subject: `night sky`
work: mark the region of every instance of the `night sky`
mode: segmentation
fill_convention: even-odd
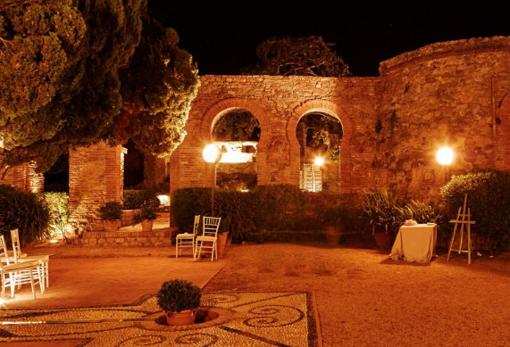
[[[149,12],[164,24],[176,28],[181,38],[180,46],[188,50],[199,64],[200,74],[237,74],[243,66],[251,65],[256,62],[255,48],[258,43],[272,36],[288,35],[292,36],[315,35],[323,36],[327,42],[335,44],[335,49],[349,66],[355,76],[377,76],[378,62],[433,42],[458,39],[499,35],[510,35],[510,12],[504,9],[503,1],[492,4],[486,1],[477,1],[475,5],[434,5],[428,2],[423,5],[403,5],[396,7],[386,4],[378,8],[366,1],[357,1],[363,5],[334,10],[333,5],[314,1],[284,5],[276,0],[271,3],[240,1],[227,5],[214,1],[214,7],[198,1],[183,0],[179,6],[172,0],[149,0]]]

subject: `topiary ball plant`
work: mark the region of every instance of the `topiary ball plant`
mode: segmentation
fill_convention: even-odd
[[[177,313],[186,310],[192,310],[196,308],[200,305],[201,293],[201,289],[189,281],[176,279],[178,280],[173,280],[164,282],[157,295],[157,301],[162,310],[168,313],[174,312]]]

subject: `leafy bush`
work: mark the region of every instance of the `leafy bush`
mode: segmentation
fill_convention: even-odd
[[[157,217],[155,210],[150,203],[149,204],[145,204],[141,206],[141,210],[139,215],[135,216],[135,222],[138,223],[144,220],[155,220]]]
[[[108,202],[99,209],[100,215],[102,220],[113,220],[120,219],[122,214],[122,205],[118,202]]]
[[[411,202],[400,208],[398,210],[400,216],[399,221],[401,223],[408,219],[413,219],[420,223],[434,222],[436,223],[440,222],[441,214],[437,211],[430,205],[424,202],[420,201],[412,200]]]
[[[49,210],[49,221],[48,230],[51,238],[63,237],[66,229],[69,225],[69,211],[68,204],[69,198],[67,193],[61,192],[48,192],[42,194],[43,198],[46,203]]]
[[[48,208],[42,199],[33,193],[20,191],[8,185],[0,185],[0,206],[3,206],[0,210],[0,230],[5,237],[10,243],[10,229],[19,228],[20,239],[23,244],[28,243],[36,239],[46,238],[48,234],[47,230],[49,218],[49,213]]]
[[[185,310],[191,310],[196,308],[200,305],[201,293],[201,289],[189,281],[176,279],[178,280],[165,281],[157,294],[157,302],[161,309],[166,312],[179,312]]]
[[[366,195],[362,205],[369,222],[373,229],[373,231],[379,230],[395,232],[398,227],[401,223],[396,196],[387,190],[380,190]]]
[[[157,198],[157,194],[156,190],[152,189],[148,189],[144,190],[124,190],[123,203],[123,209],[136,209],[140,208],[144,205],[150,204],[152,207],[157,208],[160,203],[159,199]]]
[[[510,173],[504,172],[491,171],[489,172],[470,173],[465,175],[455,176],[441,189],[441,194],[446,206],[446,209],[449,216],[456,217],[458,208],[463,205],[464,193],[468,193],[468,207],[470,208],[473,220],[476,220],[476,225],[474,226],[475,234],[489,241],[491,250],[503,251],[507,249],[510,245],[510,201]]]

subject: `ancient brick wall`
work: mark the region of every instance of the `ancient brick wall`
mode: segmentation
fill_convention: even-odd
[[[444,183],[443,169],[435,162],[434,153],[440,145],[450,145],[458,156],[450,170],[451,174],[462,173],[474,170],[495,169],[510,170],[509,154],[510,138],[510,109],[505,102],[510,91],[510,39],[505,37],[486,39],[476,39],[438,43],[396,57],[382,63],[380,69],[384,86],[380,112],[378,116],[383,127],[375,142],[381,147],[375,160],[381,172],[387,175],[387,184],[411,196],[431,197],[439,193],[438,187]]]
[[[434,155],[438,147],[446,144],[453,147],[457,155],[457,160],[449,172],[453,174],[492,168],[510,170],[510,46],[510,37],[486,38],[437,43],[396,57],[381,63],[380,70],[381,76],[372,78],[327,78],[288,76],[203,76],[200,92],[193,104],[187,127],[188,136],[171,158],[171,191],[184,187],[210,187],[213,181],[213,169],[202,160],[201,150],[211,139],[211,131],[215,121],[232,109],[239,108],[249,111],[260,121],[261,129],[257,167],[259,184],[299,184],[299,146],[296,136],[296,126],[300,118],[307,113],[320,111],[336,117],[341,121],[344,131],[338,175],[339,190],[343,193],[359,192],[387,185],[412,198],[436,198],[444,181],[444,173],[435,160]]]
[[[4,178],[0,182],[0,183],[4,184],[8,184],[13,186],[23,191],[29,191],[34,193],[38,193],[44,191],[44,175],[36,172],[36,166],[35,162],[28,162],[30,163],[25,163],[9,168]]]
[[[213,181],[213,168],[202,160],[201,152],[204,146],[212,140],[211,133],[215,122],[223,115],[236,108],[249,111],[260,122],[261,132],[257,157],[258,184],[299,184],[299,145],[296,135],[296,127],[300,118],[308,113],[320,111],[338,118],[343,125],[344,133],[341,148],[341,160],[337,169],[342,172],[339,184],[343,192],[355,191],[369,184],[371,178],[359,164],[371,156],[370,149],[360,148],[364,145],[356,138],[356,148],[351,147],[352,135],[370,126],[370,116],[375,114],[380,97],[378,92],[379,82],[377,78],[325,78],[290,76],[203,76],[199,95],[193,104],[186,129],[188,134],[184,142],[171,157],[171,191],[184,187],[210,187]]]
[[[121,146],[110,146],[104,143],[100,143],[89,147],[83,147],[69,151],[69,197],[70,221],[77,232],[89,229],[93,221],[99,219],[98,208],[107,202],[112,201],[122,202],[123,180],[123,151]]]

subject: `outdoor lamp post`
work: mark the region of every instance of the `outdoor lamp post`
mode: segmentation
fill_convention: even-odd
[[[220,162],[222,155],[220,148],[215,144],[209,144],[204,147],[202,154],[203,158],[207,163],[214,164],[213,183],[211,189],[211,215],[214,216],[215,198],[216,176],[218,163]]]
[[[439,148],[436,153],[436,158],[437,162],[441,165],[444,171],[444,177],[445,183],[447,183],[449,174],[449,167],[453,162],[455,156],[453,150],[449,147],[446,146]]]

